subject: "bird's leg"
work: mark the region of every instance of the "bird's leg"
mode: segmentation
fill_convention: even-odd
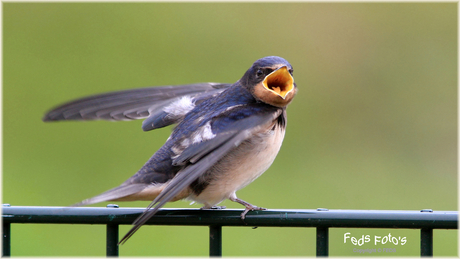
[[[259,207],[251,204],[234,196],[235,197],[230,197],[230,200],[238,203],[246,207],[245,208],[244,212],[241,215],[241,219],[244,220],[246,215],[249,211],[260,210],[266,210],[266,208]]]

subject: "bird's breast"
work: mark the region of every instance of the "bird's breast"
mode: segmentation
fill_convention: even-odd
[[[253,181],[269,168],[279,151],[284,138],[285,130],[284,126],[275,121],[273,126],[268,130],[256,134],[252,137],[242,143],[223,158],[207,172],[203,176],[199,181],[202,181],[204,188],[200,191],[195,189],[189,199],[205,204],[205,206],[212,206],[217,204],[223,200],[228,198],[238,190],[244,187]]]

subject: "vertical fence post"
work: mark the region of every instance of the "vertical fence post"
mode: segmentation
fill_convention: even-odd
[[[328,256],[328,233],[329,228],[327,227],[317,227],[316,229],[317,233],[316,238],[316,255],[317,257],[322,256]]]
[[[433,255],[433,229],[429,228],[422,228],[421,231],[421,246],[420,250],[421,252],[421,256],[426,257],[432,257]]]
[[[222,226],[219,226],[213,225],[208,227],[210,231],[209,234],[210,239],[209,246],[209,253],[211,257],[221,257],[222,255]]]
[[[119,255],[119,248],[118,244],[119,232],[119,226],[118,224],[108,223],[106,226],[106,255],[107,257],[111,256],[118,257]],[[118,208],[119,206],[115,204],[109,204],[108,203],[107,208]]]
[[[11,256],[11,224],[9,223],[3,223],[3,227],[2,232],[3,236],[2,245],[3,252],[2,250],[2,257],[7,257]]]
[[[117,224],[107,224],[106,250],[106,255],[107,257],[112,256],[118,257],[119,255],[118,239],[119,233],[119,225]]]

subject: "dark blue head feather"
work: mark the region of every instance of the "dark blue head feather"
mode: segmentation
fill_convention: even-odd
[[[243,76],[239,81],[240,84],[246,88],[251,90],[254,86],[260,82],[269,74],[275,69],[282,66],[286,66],[290,70],[292,70],[292,67],[288,61],[280,57],[276,56],[268,56],[255,61],[253,64],[246,72]]]
[[[263,58],[262,58],[254,62],[252,66],[253,68],[256,67],[258,68],[263,67],[272,67],[272,66],[281,64],[286,66],[291,67],[290,63],[286,60],[283,58],[276,56],[268,56]]]

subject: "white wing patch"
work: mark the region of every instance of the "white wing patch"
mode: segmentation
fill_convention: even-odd
[[[210,121],[208,121],[205,125],[199,128],[196,132],[192,134],[191,139],[192,137],[192,142],[193,144],[208,140],[213,138],[216,136],[212,131]]]
[[[183,139],[177,144],[171,147],[171,151],[176,155],[172,156],[172,160],[173,159],[177,158],[183,151],[191,145],[194,144],[199,143],[203,141],[209,140],[215,137],[216,136],[212,131],[210,121],[207,122],[207,123],[196,130],[189,138],[185,138]]]
[[[174,116],[183,116],[190,112],[195,106],[195,105],[192,101],[191,97],[187,96],[185,96],[175,101],[169,105],[164,108],[163,111]]]

